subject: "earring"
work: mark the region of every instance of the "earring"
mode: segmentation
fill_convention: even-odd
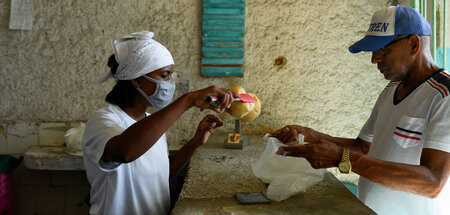
[[[135,80],[137,81],[137,86],[135,87],[140,88],[141,84],[140,86],[140,81],[139,80]]]

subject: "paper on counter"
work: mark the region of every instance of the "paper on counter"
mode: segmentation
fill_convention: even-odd
[[[23,30],[30,30],[32,29],[33,21],[33,0],[11,0],[11,9],[9,27],[10,29]]]
[[[304,135],[303,135],[300,133],[298,133],[296,140],[292,142],[286,143],[283,144],[290,146],[295,146],[301,144],[309,144],[306,142],[304,142]]]

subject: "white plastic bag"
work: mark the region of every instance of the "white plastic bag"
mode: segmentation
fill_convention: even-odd
[[[324,176],[324,169],[314,169],[305,158],[291,157],[276,154],[280,146],[286,145],[274,137],[269,137],[269,134],[265,134],[264,138],[266,145],[265,151],[261,155],[258,161],[252,164],[253,173],[259,178],[266,183],[270,183],[266,194],[269,199],[276,201],[281,201],[288,198],[293,195],[303,191],[314,184],[323,180]],[[297,138],[301,141],[300,144],[303,144],[303,134]]]
[[[64,137],[65,137],[66,149],[65,151],[70,154],[75,155],[82,156],[81,142],[85,127],[85,123],[81,122],[79,123],[78,123],[72,128],[67,131]]]

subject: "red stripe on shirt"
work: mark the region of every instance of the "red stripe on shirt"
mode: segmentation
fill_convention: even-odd
[[[440,73],[450,78],[450,73],[449,75],[448,71],[444,70]]]
[[[448,96],[448,92],[447,91],[443,86],[439,84],[434,81],[432,80],[434,79],[430,79],[430,83],[431,82],[436,86],[442,89],[445,95]]]
[[[399,81],[395,81],[397,82],[392,82],[388,83],[388,85],[386,87],[394,86],[399,84],[401,82]]]
[[[409,136],[401,134],[397,132],[394,132],[394,134],[395,134],[402,137],[409,139],[420,140],[420,138]]]

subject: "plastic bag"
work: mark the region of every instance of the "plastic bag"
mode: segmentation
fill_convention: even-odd
[[[314,169],[305,158],[294,157],[290,157],[276,154],[280,146],[286,146],[275,137],[269,137],[269,134],[265,134],[264,138],[266,145],[265,151],[261,155],[258,161],[252,164],[253,173],[265,183],[270,183],[266,194],[269,199],[276,201],[281,201],[305,190],[314,184],[323,180],[325,169]],[[302,135],[297,138],[303,143],[303,135]]]
[[[67,131],[64,137],[65,137],[66,149],[65,151],[70,154],[75,155],[82,156],[82,152],[81,143],[85,127],[85,123],[81,122],[79,123],[78,123],[72,128]]]

